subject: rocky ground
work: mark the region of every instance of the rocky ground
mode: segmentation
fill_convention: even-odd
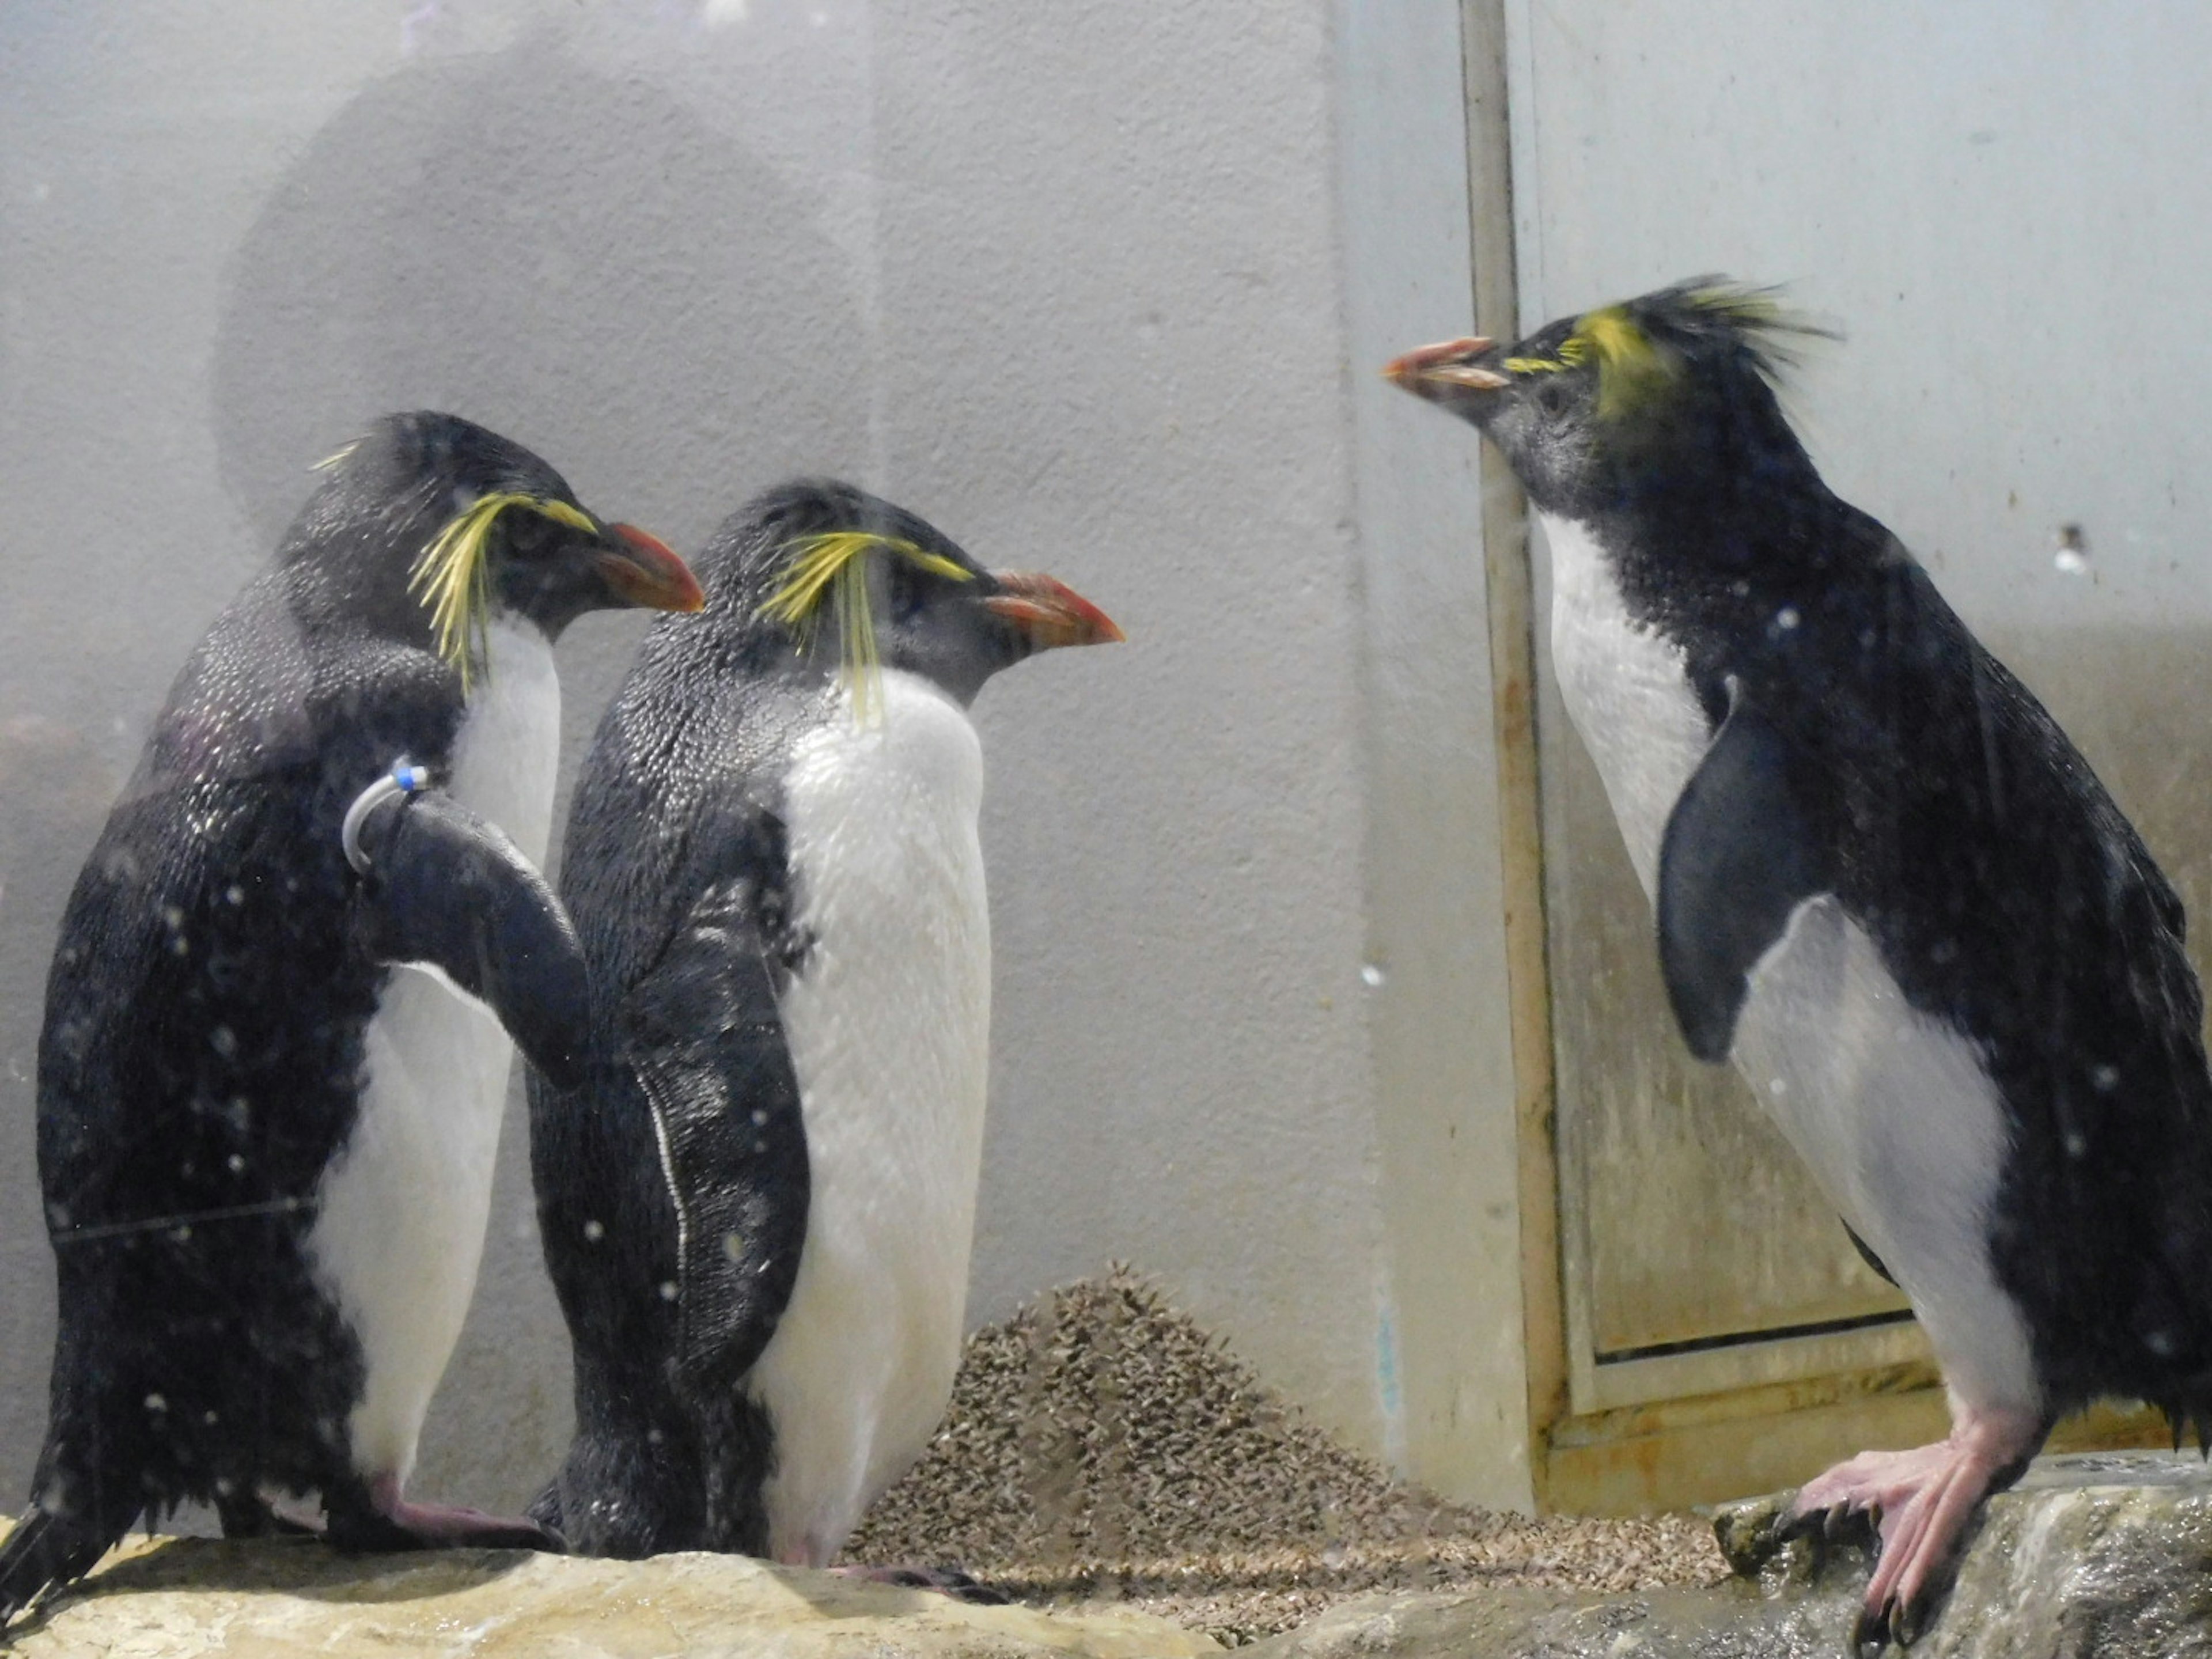
[[[846,1559],[872,1563],[953,1564],[1032,1604],[1067,1607],[1114,1601],[1164,1616],[1236,1644],[1286,1630],[1349,1598],[1382,1589],[1437,1591],[1501,1586],[1621,1592],[1714,1583],[1728,1574],[1708,1522],[1687,1515],[1635,1521],[1526,1517],[1449,1506],[1393,1482],[1263,1389],[1249,1370],[1134,1274],[1121,1270],[1060,1290],[970,1339],[945,1426],[921,1464],[872,1510]]]
[[[635,1564],[488,1551],[347,1558],[305,1539],[132,1540],[80,1588],[40,1606],[5,1638],[20,1659],[284,1659],[301,1651],[377,1653],[392,1659],[1188,1659],[1260,1639],[1254,1659],[1814,1659],[1847,1651],[1873,1553],[1861,1528],[1830,1542],[1778,1538],[1787,1492],[1721,1507],[1717,1528],[1686,1516],[1643,1522],[1534,1520],[1445,1506],[1394,1484],[1261,1389],[1248,1370],[1131,1274],[1121,1273],[1059,1292],[972,1340],[949,1422],[931,1454],[876,1510],[849,1553],[861,1562],[962,1565],[1019,1598],[1014,1606],[971,1606],[939,1595],[721,1556],[676,1554]],[[2043,1459],[1977,1521],[1954,1589],[1929,1611],[1912,1652],[1937,1659],[2030,1653],[2054,1659],[2212,1659],[2212,1468],[2195,1459],[2133,1452]]]

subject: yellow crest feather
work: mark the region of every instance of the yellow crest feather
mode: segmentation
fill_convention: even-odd
[[[1615,419],[1644,400],[1672,372],[1672,364],[1623,307],[1615,305],[1589,313],[1579,319],[1570,344],[1583,341],[1587,351],[1595,356],[1600,375],[1597,411],[1601,419]]]
[[[1789,344],[1793,337],[1832,337],[1832,331],[1801,318],[1781,304],[1774,289],[1750,288],[1713,276],[1692,280],[1632,301],[1601,307],[1581,316],[1553,358],[1522,356],[1504,359],[1504,369],[1518,375],[1559,373],[1590,363],[1598,370],[1597,415],[1612,420],[1643,409],[1681,371],[1680,343],[1686,339],[1708,345],[1723,337],[1747,356],[1751,368],[1771,383],[1795,359]]]
[[[465,696],[470,689],[476,663],[483,658],[490,598],[487,550],[491,527],[501,514],[513,507],[529,510],[574,529],[594,534],[599,528],[588,514],[567,503],[518,492],[497,492],[483,495],[447,523],[417,560],[410,575],[409,589],[430,612],[439,654],[459,671]]]
[[[809,645],[825,608],[835,610],[841,636],[843,674],[850,690],[856,719],[866,719],[880,685],[880,654],[866,580],[866,556],[879,550],[949,580],[972,580],[974,573],[950,558],[930,552],[908,539],[866,531],[849,530],[806,535],[791,542],[782,583],[758,606],[756,614],[791,627],[803,647]]]

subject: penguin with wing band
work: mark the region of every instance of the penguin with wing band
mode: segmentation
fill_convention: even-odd
[[[446,414],[390,416],[337,457],[269,566],[220,617],[184,669],[67,904],[51,971],[39,1060],[37,1148],[60,1294],[50,1417],[27,1516],[0,1547],[0,1620],[90,1567],[141,1513],[156,1518],[185,1499],[212,1504],[232,1536],[282,1526],[271,1498],[319,1493],[332,1543],[366,1549],[464,1542],[557,1543],[536,1525],[403,1498],[427,1404],[458,1334],[479,1263],[512,1036],[538,1069],[573,1078],[588,1001],[581,955],[564,914],[536,870],[549,835],[559,712],[550,641],[582,611],[616,605],[696,608],[702,594],[683,562],[646,532],[592,517],[543,460],[494,434]]]
[[[565,843],[562,888],[592,971],[592,1056],[581,1086],[532,1079],[532,1147],[544,1252],[574,1340],[576,1437],[558,1477],[532,1510],[583,1552],[625,1557],[702,1547],[828,1565],[870,1502],[908,1468],[933,1434],[949,1396],[961,1340],[985,1108],[991,968],[978,825],[982,755],[966,710],[990,676],[1045,648],[1119,640],[1102,612],[1048,576],[985,570],[927,523],[841,483],[798,483],[766,494],[727,521],[696,562],[708,599],[702,616],[657,623],[603,722],[580,779]]]
[[[1475,424],[1498,445],[1522,482],[1552,556],[1552,650],[1566,709],[1597,765],[1635,868],[1655,905],[1662,977],[1687,1043],[1705,1061],[1734,1060],[1867,1252],[1905,1291],[1941,1361],[1953,1407],[1950,1437],[1918,1451],[1856,1456],[1801,1490],[1798,1517],[1874,1513],[1882,1543],[1859,1635],[1911,1639],[1982,1497],[2017,1478],[2057,1416],[2105,1395],[2147,1399],[2200,1432],[2212,1409],[2212,1097],[2180,902],[2127,820],[2043,707],[1969,632],[1895,536],[1826,489],[1779,408],[1771,383],[1794,331],[1769,296],[1708,278],[1553,323],[1510,349],[1469,338],[1410,353],[1387,370],[1398,385]]]

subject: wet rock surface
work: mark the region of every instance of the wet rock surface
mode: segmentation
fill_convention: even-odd
[[[24,1659],[334,1653],[624,1659],[774,1654],[780,1659],[1057,1655],[1177,1659],[1253,1641],[1272,1659],[1778,1659],[1844,1654],[1872,1559],[1864,1528],[1828,1544],[1775,1536],[1789,1493],[1647,1522],[1519,1516],[1447,1506],[1394,1482],[1270,1395],[1243,1366],[1133,1274],[1068,1286],[972,1339],[946,1428],[915,1472],[871,1514],[847,1559],[963,1566],[1024,1605],[981,1607],[914,1590],[699,1554],[624,1564],[484,1551],[348,1559],[311,1540],[134,1542],[83,1586],[9,1632]],[[2212,1471],[2197,1458],[2128,1452],[2046,1458],[1984,1510],[1951,1594],[1911,1650],[1946,1659],[2017,1655],[2042,1659],[2212,1659]]]
[[[284,1659],[305,1653],[436,1659],[1188,1659],[1218,1650],[1209,1639],[1127,1608],[1053,1614],[1025,1607],[966,1606],[939,1595],[765,1565],[746,1559],[686,1553],[635,1562],[571,1559],[511,1552],[469,1551],[377,1557],[340,1557],[311,1539],[231,1543],[190,1539],[133,1541],[75,1591],[54,1599],[9,1632],[16,1659]]]
[[[1951,1590],[1910,1651],[1937,1659],[2028,1655],[2041,1659],[2212,1659],[2212,1474],[2198,1460],[2130,1452],[2041,1459],[2021,1484],[1987,1505]],[[1509,1589],[1449,1595],[1391,1595],[1352,1601],[1252,1650],[1275,1659],[1371,1659],[1451,1655],[1455,1659],[1831,1659],[1845,1653],[1872,1558],[1863,1530],[1833,1543],[1778,1540],[1775,1529],[1790,1493],[1723,1506],[1715,1526],[1735,1575],[1725,1585],[1613,1596]]]

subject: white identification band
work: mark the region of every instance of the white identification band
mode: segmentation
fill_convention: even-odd
[[[349,863],[357,874],[367,875],[372,862],[359,843],[359,833],[369,813],[387,799],[410,796],[428,786],[428,771],[403,757],[394,763],[391,771],[378,777],[356,797],[346,811],[341,830],[341,847]]]

